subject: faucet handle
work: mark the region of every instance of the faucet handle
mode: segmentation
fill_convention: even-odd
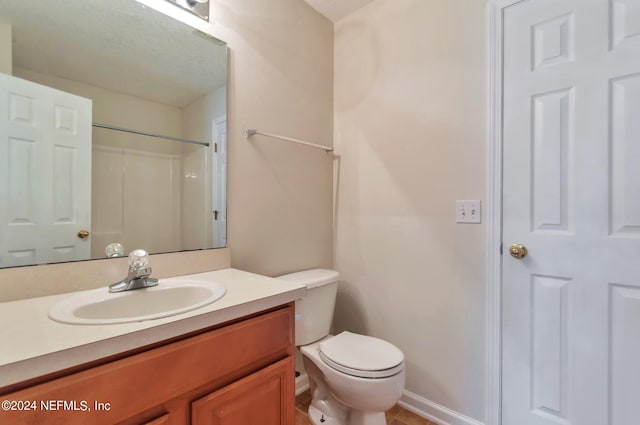
[[[149,257],[147,252],[141,249],[138,249],[131,252],[128,257],[129,259],[129,269],[127,277],[122,281],[116,283],[109,286],[109,292],[113,293],[154,286],[158,285],[158,280],[150,277],[152,270],[148,265],[149,261]]]
[[[145,268],[149,263],[149,255],[145,250],[141,249],[136,249],[130,253],[128,257],[129,259],[129,264],[130,268],[135,269]]]
[[[135,269],[135,278],[141,278],[150,276],[152,272],[152,268],[150,267],[142,267]]]

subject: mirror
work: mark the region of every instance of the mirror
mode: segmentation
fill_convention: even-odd
[[[151,253],[226,247],[226,130],[227,44],[133,0],[67,0],[40,2],[0,0],[0,268],[8,267],[119,256],[141,247]]]

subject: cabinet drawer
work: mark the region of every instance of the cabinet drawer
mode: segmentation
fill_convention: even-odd
[[[36,409],[28,411],[0,411],[0,423],[51,424],[113,424],[157,407],[168,401],[202,388],[208,391],[219,388],[293,353],[293,338],[292,309],[290,305],[285,308],[268,313],[100,366],[5,395],[2,399],[20,401],[36,401]],[[52,406],[60,410],[46,410],[50,400],[56,401]],[[68,402],[61,405],[57,401]],[[96,406],[103,408],[97,411]]]

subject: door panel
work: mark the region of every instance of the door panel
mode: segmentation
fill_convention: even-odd
[[[564,342],[567,338],[568,324],[567,316],[568,298],[568,291],[571,280],[567,279],[533,275],[531,284],[532,290],[531,308],[532,312],[531,336],[532,340],[531,372],[532,407],[539,412],[544,412],[563,418],[567,418],[568,364],[568,351]]]
[[[90,241],[77,238],[77,232],[81,229],[91,230],[90,204],[91,194],[91,130],[92,108],[90,100],[0,73],[0,233],[0,268],[30,264],[88,259],[90,254]]]
[[[640,331],[638,327],[640,320],[640,287],[611,284],[610,288],[611,320],[610,324],[611,340],[611,383],[610,394],[611,412],[610,425],[624,425],[632,423],[631,419],[638,420],[638,384],[640,380],[640,368],[627,366],[636,364],[640,356]]]
[[[640,139],[640,118],[638,114],[640,110],[640,74],[613,79],[610,86],[611,108],[611,157],[609,165],[611,176],[611,231],[615,236],[626,237],[640,237],[640,143],[636,142]]]
[[[570,177],[566,170],[570,169],[569,154],[572,146],[573,110],[573,89],[569,88],[533,96],[532,101],[533,116],[532,120],[533,130],[532,163],[532,230],[567,231],[571,229],[573,215],[569,211],[569,197],[571,185]]]
[[[640,143],[640,26],[640,1],[592,0],[531,0],[518,2],[504,9],[503,164],[503,425],[629,425],[637,422],[640,387],[640,368],[637,361],[640,349],[640,305]],[[521,260],[510,257],[508,249],[513,242],[526,245],[529,254]]]
[[[640,2],[637,0],[611,0],[612,27],[610,45],[613,50],[621,46],[626,47],[631,44],[640,42]]]

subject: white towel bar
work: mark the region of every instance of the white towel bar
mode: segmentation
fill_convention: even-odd
[[[333,148],[329,148],[325,146],[296,139],[291,138],[272,134],[261,132],[257,130],[253,129],[245,129],[246,139],[256,134],[281,140],[285,141],[304,145],[325,150],[325,154],[333,151]]]

